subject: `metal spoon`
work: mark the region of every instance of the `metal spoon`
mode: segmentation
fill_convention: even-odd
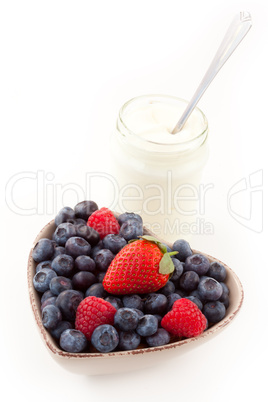
[[[189,103],[185,110],[180,119],[174,128],[171,134],[176,134],[181,130],[195,107],[207,88],[225,63],[248,32],[252,25],[252,21],[250,13],[246,12],[240,12],[233,20],[218,50],[207,71],[200,84]]]

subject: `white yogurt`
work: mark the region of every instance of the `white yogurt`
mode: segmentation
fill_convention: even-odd
[[[147,95],[131,99],[121,108],[117,122],[117,129],[111,137],[111,146],[112,160],[111,173],[115,180],[118,189],[115,209],[121,212],[127,211],[141,214],[145,225],[162,238],[171,242],[179,238],[188,238],[196,229],[200,197],[200,182],[203,168],[206,162],[208,155],[207,139],[208,129],[206,117],[198,108],[195,109],[186,123],[182,131],[174,135],[171,132],[185,109],[187,102],[174,97],[158,95]]]
[[[179,119],[184,111],[185,107],[184,103],[176,104],[168,104],[156,102],[151,102],[151,103],[143,105],[140,108],[124,115],[124,121],[129,130],[145,140],[162,144],[176,144],[185,142],[193,139],[197,132],[201,133],[204,126],[203,117],[196,109],[191,115],[180,133],[172,134],[171,133]]]

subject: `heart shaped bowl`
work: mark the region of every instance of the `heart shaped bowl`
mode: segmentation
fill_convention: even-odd
[[[91,375],[95,375],[124,372],[128,371],[152,366],[162,362],[166,358],[176,357],[209,340],[215,336],[224,328],[230,324],[240,309],[243,301],[243,289],[240,281],[236,274],[225,264],[217,259],[199,251],[193,250],[194,253],[200,253],[206,256],[211,262],[215,261],[219,262],[225,266],[227,273],[226,283],[230,291],[230,304],[227,310],[226,316],[222,320],[205,331],[198,337],[180,340],[163,346],[141,348],[129,351],[115,351],[108,353],[71,353],[63,351],[42,324],[40,305],[40,297],[33,285],[33,278],[35,274],[36,263],[32,257],[33,247],[29,254],[27,276],[30,301],[38,331],[46,346],[51,355],[57,363],[65,369],[76,374]],[[54,219],[44,227],[37,236],[33,246],[42,238],[51,238],[55,228]],[[145,228],[144,233],[156,236]]]

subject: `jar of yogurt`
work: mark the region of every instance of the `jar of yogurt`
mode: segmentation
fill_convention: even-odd
[[[187,101],[175,97],[163,95],[145,95],[132,99],[123,105],[119,112],[116,128],[111,137],[111,148],[112,160],[111,173],[119,188],[115,209],[119,212],[128,211],[138,213],[142,216],[145,225],[161,238],[171,242],[181,237],[186,238],[191,235],[191,227],[197,219],[202,171],[208,157],[208,148],[207,144],[208,128],[207,119],[200,109],[195,108],[181,131],[175,135],[171,133],[187,105]]]

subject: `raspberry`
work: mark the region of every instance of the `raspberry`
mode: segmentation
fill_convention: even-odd
[[[166,314],[163,318],[161,322],[161,326],[165,329],[171,334],[175,336],[188,338],[195,337],[199,335],[205,330],[207,322],[206,318],[195,304],[191,301],[185,298],[182,298],[174,302],[172,310]]]
[[[76,316],[75,325],[75,329],[81,331],[86,337],[90,341],[93,332],[99,325],[108,324],[113,324],[114,320],[114,316],[117,310],[112,304],[100,298],[93,296],[89,296],[82,300],[77,309]]]
[[[120,226],[118,222],[112,212],[107,208],[104,207],[92,213],[89,217],[87,223],[87,225],[91,227],[96,230],[99,234],[100,235],[100,239],[103,239],[106,235],[111,234],[118,234],[120,229]]]

